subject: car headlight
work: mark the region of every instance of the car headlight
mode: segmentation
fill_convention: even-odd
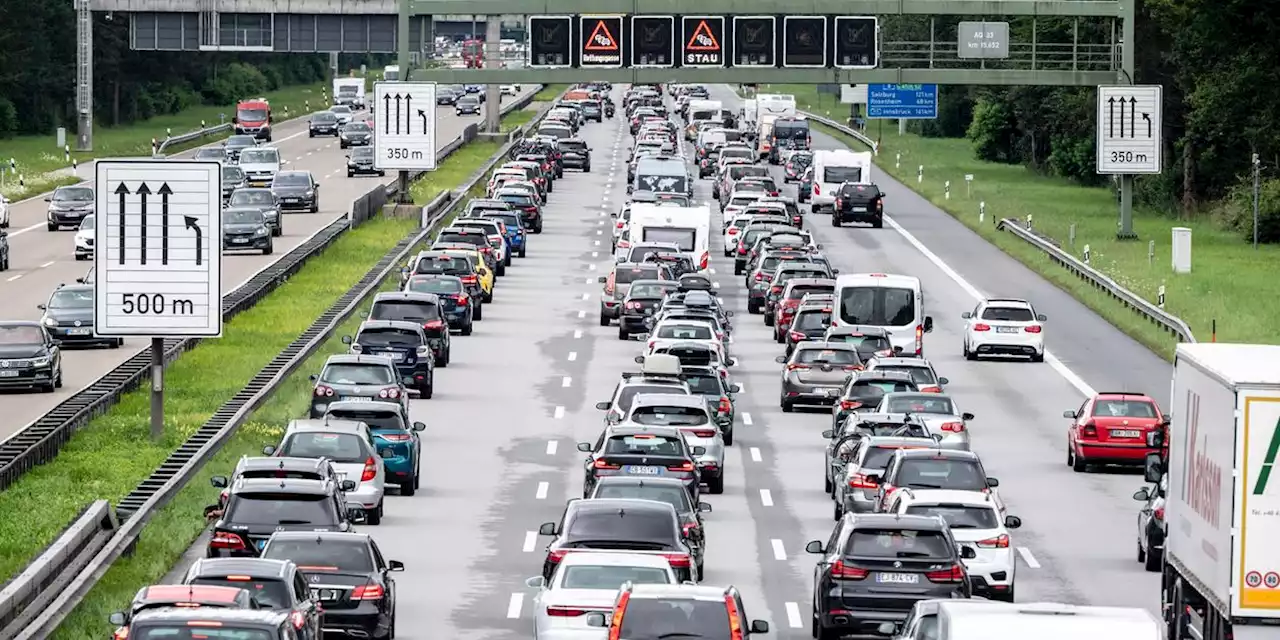
[[[269,230],[264,226],[263,227],[259,227],[255,233],[255,235],[260,236],[264,236],[269,234]]]
[[[264,212],[264,217],[269,219],[273,219],[277,218],[279,214],[277,210],[271,209],[273,210],[268,210]]]
[[[43,356],[32,359],[32,366],[37,367],[44,367],[49,365],[51,361],[51,356]]]
[[[306,197],[314,197],[315,193],[313,190],[308,190],[305,194]]]
[[[58,323],[57,321],[50,317],[47,316],[42,319],[42,323],[46,326],[51,327],[56,327]]]

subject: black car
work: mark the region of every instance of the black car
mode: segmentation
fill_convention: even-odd
[[[408,392],[403,380],[397,373],[395,365],[385,358],[351,354],[336,354],[328,357],[320,373],[309,377],[313,384],[313,398],[308,417],[314,419],[323,418],[331,402],[346,400],[358,401],[364,397],[374,401],[387,401],[405,404]]]
[[[320,184],[315,180],[310,171],[281,171],[276,174],[271,185],[272,192],[276,195],[281,210],[307,210],[312,213],[319,212],[319,190]]]
[[[260,210],[252,208],[229,207],[224,209],[222,218],[222,251],[257,251],[265,255],[273,254],[272,228],[267,225],[266,218]]]
[[[464,115],[481,115],[481,102],[479,98],[471,95],[467,95],[458,99],[455,104],[455,114],[459,116]]]
[[[249,209],[260,211],[263,215],[267,226],[271,229],[273,237],[278,237],[282,235],[283,231],[282,217],[276,196],[270,188],[262,187],[243,187],[235,190],[230,196],[226,204],[226,208]]]
[[[371,127],[367,122],[361,121],[354,121],[343,127],[339,135],[340,143],[340,148],[344,148],[362,146],[368,146],[372,144],[373,131]]]
[[[123,339],[94,336],[94,286],[90,284],[60,285],[50,297],[47,303],[38,306],[44,312],[41,322],[52,337],[68,347],[74,345],[119,347],[123,345]]]
[[[676,510],[684,540],[691,548],[699,574],[703,574],[705,547],[705,532],[701,513],[712,512],[712,506],[705,502],[695,502],[679,480],[671,478],[647,478],[635,476],[619,476],[601,479],[588,499],[624,499],[651,500],[669,504]]]
[[[566,168],[573,168],[580,169],[584,172],[591,172],[591,149],[586,141],[576,138],[562,139],[559,143],[563,157],[563,163]]]
[[[918,391],[918,387],[909,373],[900,371],[880,371],[875,370],[857,372],[844,382],[840,396],[833,405],[832,428],[838,431],[851,413],[873,410],[878,406],[883,395],[887,393]],[[832,338],[829,342],[838,342]]]
[[[813,635],[820,640],[833,640],[846,635],[876,634],[883,623],[901,624],[917,601],[929,599],[971,598],[972,590],[963,560],[977,557],[973,548],[957,546],[945,521],[938,517],[878,514],[847,514],[841,519],[827,544],[816,540],[806,544],[806,552],[822,556],[814,568],[813,583],[814,602],[812,613]]]
[[[229,136],[223,143],[223,148],[228,159],[234,162],[238,160],[240,154],[244,149],[257,146],[258,140],[254,135],[242,135]]]
[[[463,308],[465,303],[460,303],[449,294],[403,292],[383,292],[376,295],[367,320],[399,321],[410,322],[420,325],[434,356],[435,366],[448,367],[451,354],[449,311],[445,309]],[[454,283],[457,287],[456,291],[464,295],[460,281]]]
[[[542,572],[543,579],[549,581],[562,558],[573,551],[624,550],[630,553],[661,555],[668,560],[678,579],[682,581],[699,581],[701,576],[690,546],[683,535],[679,516],[671,505],[647,500],[621,499],[577,499],[569,501],[559,522],[546,522],[539,527],[539,535],[555,537],[547,547]]]
[[[9,270],[10,266],[10,250],[9,235],[6,229],[0,228],[0,272]]]
[[[671,280],[654,280],[644,279],[632,282],[618,312],[619,340],[628,340],[633,334],[650,332],[646,320],[652,317],[667,294],[678,289],[678,282]]]
[[[0,325],[0,389],[27,388],[37,388],[43,392],[50,393],[63,385],[60,341],[53,338],[40,323],[27,321],[2,321]]]
[[[256,610],[261,609],[248,590],[241,588],[210,585],[177,585],[161,584],[143,587],[136,593],[127,610],[110,614],[109,621],[113,624],[124,629],[118,630],[114,638],[128,638],[128,628],[132,619],[143,612],[172,608],[202,608]]]
[[[441,251],[430,251],[419,252],[409,267],[403,268],[401,274],[402,289],[409,290],[408,283],[413,276],[422,275],[444,275],[458,277],[465,288],[468,300],[472,305],[474,320],[479,321],[483,319],[483,291],[479,279],[478,266],[466,257]]]
[[[78,228],[85,217],[94,213],[95,204],[95,194],[93,188],[79,185],[59,187],[51,194],[44,199],[48,202],[46,227],[48,231],[56,231],[63,227],[70,226]]]
[[[309,117],[308,126],[309,137],[313,138],[321,135],[339,137],[340,123],[338,116],[334,113],[330,111],[321,111],[313,114]]]
[[[472,295],[461,278],[450,275],[414,275],[403,286],[403,293],[411,295],[428,295],[435,296],[441,312],[447,322],[447,327],[450,331],[457,330],[463,336],[472,335],[474,322],[477,318],[476,309],[480,304],[479,299]]]
[[[302,620],[302,625],[294,625],[300,640],[321,640],[323,612],[308,584],[307,580],[294,562],[253,558],[227,558],[223,559],[197,559],[187,571],[182,581],[184,585],[210,585],[242,588],[251,591],[259,607],[287,615],[291,621]],[[129,637],[149,637],[131,633]]]
[[[131,623],[128,637],[144,639],[161,638],[199,638],[271,640],[318,640],[320,633],[311,634],[294,628],[294,619],[289,615],[273,611],[233,609],[185,608],[164,608],[140,613]]]
[[[497,198],[509,204],[520,213],[522,221],[526,228],[530,229],[533,234],[542,234],[543,219],[541,209],[533,195],[523,192],[499,190]]]
[[[412,388],[418,391],[423,399],[430,399],[433,395],[435,357],[420,323],[414,322],[379,320],[368,320],[360,324],[355,336],[343,336],[343,343],[351,345],[352,351],[358,354],[382,356],[394,361],[397,372],[407,381],[412,379]]]
[[[788,356],[793,352],[798,344],[802,342],[822,340],[832,320],[832,307],[828,304],[802,304],[797,310],[791,325],[784,336],[785,352]]]
[[[205,553],[210,558],[257,557],[269,537],[276,531],[349,531],[354,522],[362,521],[363,511],[347,508],[340,485],[332,481],[288,478],[240,478],[229,489],[227,503],[206,506],[206,516],[217,518]]]
[[[235,190],[246,187],[248,183],[247,176],[244,171],[237,166],[223,166],[221,170],[221,180],[222,196],[224,200],[228,199]]]
[[[395,636],[396,587],[390,573],[405,570],[400,561],[386,559],[370,535],[359,533],[316,533],[282,532],[272,536],[263,551],[263,557],[291,561],[301,569],[311,590],[324,610],[323,626],[326,632],[359,637],[390,638]]]
[[[455,105],[461,95],[465,95],[466,92],[456,91],[449,87],[439,88],[436,97],[436,102],[438,106],[446,105],[451,106]]]
[[[858,184],[845,182],[836,193],[831,220],[832,226],[838,227],[847,222],[869,223],[873,228],[883,228],[883,200],[885,195],[876,184]]]
[[[353,177],[357,175],[376,175],[382,177],[386,175],[385,170],[375,169],[375,152],[373,148],[369,146],[353,147],[347,157],[347,177]]]
[[[584,497],[591,493],[597,480],[604,477],[623,475],[636,475],[650,477],[667,477],[679,479],[695,499],[699,498],[701,479],[694,458],[705,454],[705,447],[688,445],[679,429],[673,427],[610,425],[603,431],[595,444],[587,442],[578,443],[577,450],[589,454],[584,461]],[[603,402],[596,405],[599,410],[606,411],[612,408],[611,402]]]

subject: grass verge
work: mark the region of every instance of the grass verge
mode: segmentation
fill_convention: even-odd
[[[316,353],[282,383],[263,406],[256,411],[194,479],[177,494],[172,502],[157,513],[140,536],[133,554],[116,562],[50,638],[57,640],[75,640],[103,636],[111,631],[107,618],[112,612],[123,610],[140,587],[160,581],[207,526],[201,515],[203,507],[217,500],[217,491],[208,482],[212,475],[228,473],[242,455],[258,455],[264,445],[277,443],[288,421],[306,414],[312,384],[307,376],[319,371],[327,356],[347,351],[340,336],[353,334],[368,310],[366,301]],[[473,142],[449,157],[438,170],[414,185],[412,193],[416,203],[425,204],[443,189],[455,189],[501,147],[493,143]],[[369,258],[362,268],[366,271],[386,250],[414,227],[413,222],[378,218],[348,233],[348,237],[374,224],[383,224],[388,236],[393,229],[399,229],[395,240],[378,248],[367,247],[366,254]],[[312,290],[299,278],[316,264],[329,260],[332,248],[314,260],[287,284],[266,300],[288,291],[293,295],[312,297]],[[381,290],[393,290],[399,282],[393,277],[382,283]],[[347,256],[338,256],[333,262],[350,265]],[[485,146],[490,149],[485,155],[475,158]],[[145,424],[145,420],[135,417],[135,424]],[[290,341],[302,331],[299,327]],[[144,440],[146,435],[135,429]],[[205,348],[203,344],[191,353]]]
[[[1264,245],[1256,252],[1242,242],[1238,233],[1224,231],[1207,219],[1177,220],[1148,209],[1134,208],[1134,227],[1141,241],[1117,241],[1118,205],[1111,189],[1083,187],[1062,179],[1041,175],[1022,166],[985,162],[975,159],[968,140],[925,138],[911,134],[898,135],[896,122],[885,122],[883,135],[874,121],[866,133],[882,142],[876,165],[1084,304],[1162,357],[1171,358],[1176,340],[1172,336],[1052,262],[1043,253],[1009,233],[995,230],[994,222],[1002,218],[1032,219],[1035,230],[1052,238],[1064,249],[1081,258],[1085,245],[1090,245],[1091,265],[1145,299],[1156,301],[1161,285],[1166,289],[1166,310],[1187,322],[1200,340],[1208,340],[1215,319],[1220,342],[1280,343],[1280,301],[1259,293],[1274,291],[1274,267],[1280,260],[1280,246]],[[1171,266],[1171,228],[1180,226],[1193,229],[1193,271],[1189,274],[1173,274]],[[844,114],[832,108],[832,96],[822,96],[821,104],[813,87],[786,85],[760,90],[794,93],[801,109],[812,112]],[[864,145],[823,126],[824,131],[860,150]],[[979,222],[979,203],[986,203],[985,221]],[[917,166],[924,165],[924,180],[916,183]],[[944,197],[946,180],[952,183],[952,199]],[[965,175],[974,176],[968,194],[965,188]],[[1153,255],[1149,258],[1149,241],[1155,241]],[[1069,241],[1074,224],[1075,242]]]
[[[549,102],[554,101],[564,92],[570,87],[566,84],[549,84],[544,86],[542,90],[537,93],[534,98],[534,102]]]
[[[149,156],[151,152],[151,138],[163,140],[168,130],[177,135],[199,129],[203,120],[210,127],[234,117],[235,105],[221,106],[202,105],[174,114],[166,115],[120,127],[95,127],[92,152],[79,154],[72,152],[72,158],[83,164],[95,158]],[[63,150],[56,146],[56,136],[51,134],[22,136],[0,142],[0,155],[6,162],[11,158],[15,159],[17,172],[24,177],[25,186],[19,188],[17,178],[7,172],[0,193],[15,201],[48,191],[54,187],[79,181],[71,172]],[[326,84],[285,86],[265,96],[277,111],[277,120],[283,120],[287,108],[289,118],[306,114],[308,101],[313,109],[320,107]],[[227,136],[218,135],[165,149],[168,154],[215,141]],[[68,129],[68,143],[74,147],[75,129]]]

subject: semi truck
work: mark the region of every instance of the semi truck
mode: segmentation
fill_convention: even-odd
[[[1273,640],[1280,637],[1280,495],[1280,467],[1276,466],[1280,443],[1280,345],[1197,343],[1176,346],[1173,372],[1170,421],[1167,430],[1155,432],[1150,443],[1163,449],[1149,456],[1144,473],[1146,480],[1158,483],[1162,474],[1168,474],[1164,516],[1167,528],[1161,576],[1161,602],[1169,640]]]

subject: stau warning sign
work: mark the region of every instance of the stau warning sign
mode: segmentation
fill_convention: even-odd
[[[683,33],[682,44],[682,67],[725,67],[725,58],[722,46],[725,20],[723,16],[682,16]]]
[[[583,67],[610,67],[617,68],[622,66],[622,44],[621,40],[623,21],[621,16],[580,16],[580,32],[582,36],[580,64]]]

